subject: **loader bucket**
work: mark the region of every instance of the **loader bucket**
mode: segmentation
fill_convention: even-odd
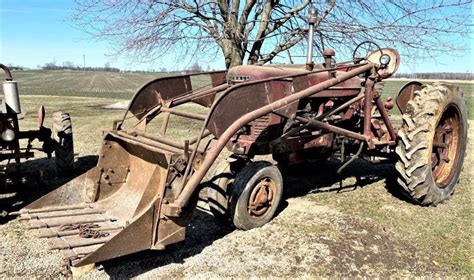
[[[28,220],[30,228],[38,229],[40,237],[50,239],[52,249],[58,249],[71,266],[80,266],[106,260],[147,249],[163,249],[167,242],[156,238],[163,229],[157,230],[161,207],[161,199],[164,195],[169,163],[172,156],[171,152],[157,149],[121,136],[116,132],[110,132],[105,136],[101,149],[97,166],[84,174],[27,206],[18,212],[20,219]],[[184,240],[184,227],[164,223],[167,238],[174,242]]]

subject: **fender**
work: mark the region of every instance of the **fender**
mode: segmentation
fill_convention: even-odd
[[[419,90],[423,87],[422,83],[418,81],[411,81],[402,86],[397,96],[396,101],[397,106],[402,115],[403,114],[404,114],[406,110],[407,103],[414,98],[414,93]]]

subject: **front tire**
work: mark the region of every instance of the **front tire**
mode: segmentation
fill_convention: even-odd
[[[467,139],[467,117],[464,100],[457,87],[445,84],[437,83],[424,87],[415,93],[414,99],[408,102],[406,112],[402,115],[403,123],[398,133],[398,143],[396,149],[399,159],[395,166],[398,173],[398,182],[408,196],[417,203],[423,205],[436,205],[450,197],[459,179],[465,155]]]
[[[283,188],[283,181],[282,176],[278,168],[270,163],[265,161],[259,161],[257,162],[251,162],[242,169],[236,176],[233,187],[230,202],[231,217],[235,227],[244,230],[249,230],[257,227],[261,227],[272,219],[276,212],[282,196]]]

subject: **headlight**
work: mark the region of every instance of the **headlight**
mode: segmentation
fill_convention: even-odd
[[[15,132],[11,129],[7,128],[1,133],[1,137],[3,141],[9,142],[15,139]]]
[[[385,54],[384,54],[380,57],[379,61],[381,65],[385,66],[389,64],[391,59],[389,55]]]

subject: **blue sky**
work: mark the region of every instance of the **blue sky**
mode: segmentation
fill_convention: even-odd
[[[83,65],[83,55],[85,55],[86,66],[104,66],[108,61],[111,66],[129,70],[137,70],[158,69],[164,66],[169,70],[177,70],[187,66],[177,62],[174,56],[164,57],[162,61],[151,64],[137,63],[133,58],[125,56],[115,57],[110,56],[111,46],[106,42],[92,40],[89,35],[81,31],[68,22],[68,18],[74,6],[74,1],[58,0],[24,0],[18,1],[0,0],[0,63],[20,65],[32,68],[53,61],[60,65],[65,61],[70,61],[79,65]],[[447,53],[434,59],[427,59],[411,60],[415,63],[402,63],[399,72],[474,72],[474,55],[472,51],[474,44],[474,38],[466,38],[465,44],[471,51],[454,54]],[[210,68],[217,69],[224,68],[223,59],[219,59],[209,64]],[[205,69],[208,64],[200,63]],[[472,26],[470,35],[474,34]]]

